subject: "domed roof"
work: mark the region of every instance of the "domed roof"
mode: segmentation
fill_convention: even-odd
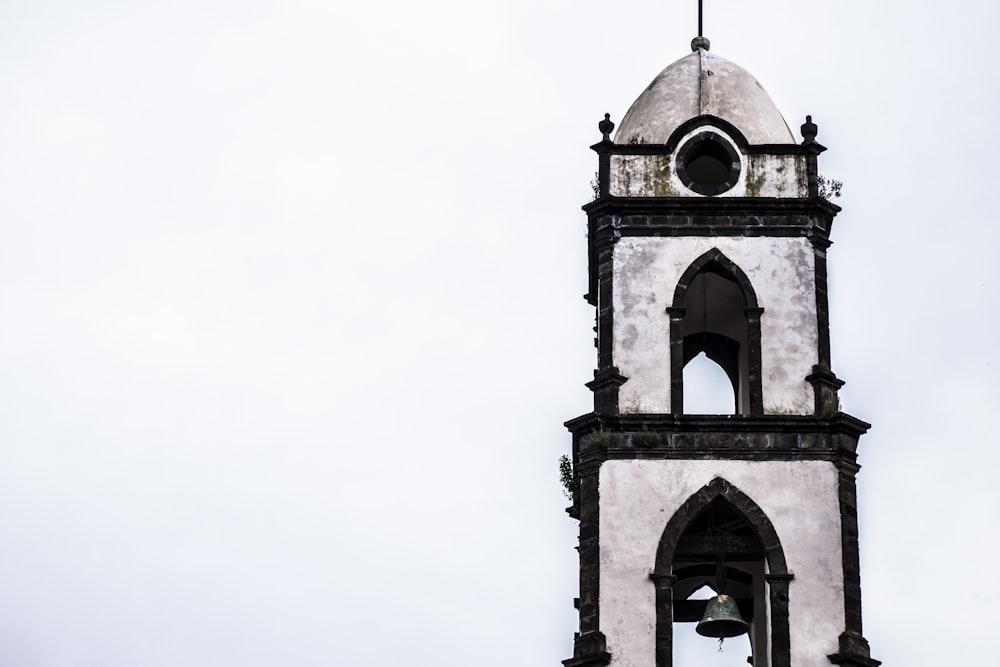
[[[685,121],[698,116],[708,114],[724,119],[741,131],[750,144],[796,143],[789,127],[763,87],[750,73],[732,62],[709,53],[706,49],[699,48],[665,68],[636,100],[623,118],[615,136],[615,143],[666,143],[673,132]]]

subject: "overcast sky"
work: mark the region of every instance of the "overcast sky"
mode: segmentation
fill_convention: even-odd
[[[585,303],[585,218],[600,118],[608,111],[616,122],[659,70],[687,53],[696,28],[696,1],[507,0],[343,3],[336,0],[9,1],[0,4],[0,654],[3,667],[319,666],[552,667],[571,653],[576,583],[575,523],[564,514],[556,461],[571,445],[561,422],[590,410],[592,311]],[[713,52],[743,65],[762,82],[794,130],[810,112],[826,147],[820,172],[845,183],[830,256],[833,364],[846,410],[874,425],[861,442],[861,544],[865,629],[875,657],[893,665],[994,665],[1000,541],[997,412],[998,143],[997,4],[983,0],[942,3],[856,0],[706,0],[705,21]]]

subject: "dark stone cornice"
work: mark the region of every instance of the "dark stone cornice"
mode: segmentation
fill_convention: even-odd
[[[749,197],[621,197],[608,195],[583,205],[582,209],[592,216],[612,214],[679,215],[786,215],[794,213],[831,219],[841,211],[840,207],[820,197],[803,198]]]
[[[870,429],[870,424],[840,411],[829,417],[818,417],[810,415],[770,415],[754,416],[732,415],[674,415],[661,413],[608,415],[591,412],[565,422],[565,426],[574,434],[587,432],[599,428],[612,432],[628,432],[641,431],[671,433],[798,433],[811,432],[849,435],[859,437]]]
[[[612,386],[616,387],[625,383],[629,379],[620,374],[619,370],[615,366],[594,371],[594,379],[584,385],[593,391],[597,391],[604,388]]]
[[[635,144],[617,144],[602,141],[589,147],[597,153],[607,153],[613,155],[670,155],[676,150],[676,142],[665,144],[639,143]],[[799,144],[760,144],[741,147],[748,155],[808,155],[820,152]]]
[[[588,213],[588,233],[592,250],[608,249],[622,237],[666,237],[689,236],[712,237],[806,237],[822,252],[831,244],[829,237],[838,208],[822,199],[803,199],[755,198],[726,200],[711,198],[605,198],[585,207]]]
[[[856,462],[859,439],[870,425],[842,412],[827,418],[794,415],[788,416],[767,415],[758,417],[738,416],[650,414],[646,415],[617,415],[590,413],[565,423],[573,433],[576,465],[600,466],[603,461],[637,459],[710,460],[820,460],[833,462],[843,474],[853,477],[860,469]]]

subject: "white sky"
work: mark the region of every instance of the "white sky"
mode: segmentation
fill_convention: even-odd
[[[597,123],[607,110],[616,122],[658,71],[690,50],[696,1],[511,0],[344,3],[301,0],[12,1],[0,5],[0,618],[0,664],[6,667],[313,666],[553,666],[571,653],[576,575],[575,523],[564,515],[556,462],[571,442],[561,423],[590,409],[592,313],[585,303],[585,204],[596,164]],[[997,161],[1000,109],[994,40],[999,5],[982,1],[706,0],[706,29],[714,52],[741,64],[761,80],[793,128],[810,112],[820,127],[821,172],[845,182],[830,258],[833,355],[846,410],[875,424],[862,440],[860,484],[865,635],[886,665],[995,664],[996,554],[1000,550],[997,410]]]

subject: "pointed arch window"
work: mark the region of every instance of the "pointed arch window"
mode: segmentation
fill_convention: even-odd
[[[760,317],[763,310],[758,305],[756,295],[750,282],[742,270],[717,249],[712,249],[694,261],[683,274],[675,290],[672,306],[668,310],[670,317],[671,391],[671,412],[678,415],[684,413],[684,367],[701,352],[723,370],[732,384],[734,396],[734,414],[763,415],[761,378]]]
[[[688,499],[668,522],[660,541],[652,580],[656,587],[656,667],[674,667],[674,634],[678,624],[697,623],[704,613],[705,601],[691,594],[705,586],[735,597],[742,618],[750,624],[749,637],[754,667],[790,667],[790,647],[788,613],[788,590],[791,577],[787,570],[783,549],[771,522],[759,507],[739,489],[723,479],[716,478]],[[710,641],[706,641],[707,654],[715,650]]]

